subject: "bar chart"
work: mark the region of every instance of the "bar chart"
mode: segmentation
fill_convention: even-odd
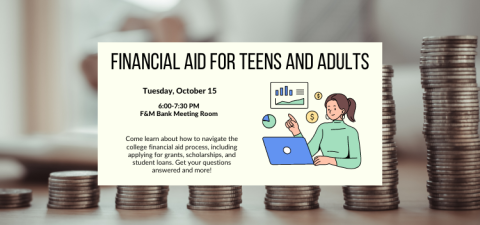
[[[293,91],[290,89],[289,91],[288,86],[284,86],[284,88],[280,88],[280,90],[275,90],[275,95],[277,96],[281,95],[279,96],[283,96],[284,94],[285,93],[285,96],[293,96]],[[284,91],[285,89],[285,92]]]
[[[270,105],[272,109],[289,109],[296,108],[303,109],[308,108],[308,82],[272,82],[270,89],[271,93],[270,94]]]

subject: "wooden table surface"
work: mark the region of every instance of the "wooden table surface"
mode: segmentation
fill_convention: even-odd
[[[399,168],[400,176],[399,193],[401,202],[399,210],[367,212],[343,210],[343,196],[341,187],[335,186],[321,186],[320,209],[300,211],[271,211],[264,208],[263,200],[265,195],[265,188],[261,186],[243,186],[243,202],[240,209],[221,211],[198,211],[188,210],[186,206],[188,199],[188,188],[184,186],[170,186],[167,209],[151,210],[115,210],[116,187],[101,187],[101,201],[98,208],[77,210],[68,210],[48,209],[46,205],[48,200],[48,189],[46,184],[1,183],[0,187],[8,187],[31,188],[33,192],[33,199],[31,207],[18,209],[0,209],[0,224],[65,224],[69,225],[82,224],[218,224],[339,224],[359,225],[364,224],[406,224],[410,225],[423,224],[439,225],[444,224],[455,225],[480,224],[480,210],[468,211],[446,211],[429,209],[425,184],[427,176],[425,167],[426,163],[422,161],[402,162],[407,160],[401,160]]]

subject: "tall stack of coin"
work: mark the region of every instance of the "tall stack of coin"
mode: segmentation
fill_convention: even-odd
[[[49,199],[48,206],[49,208],[64,209],[77,209],[97,207],[99,200],[99,190],[97,182],[97,171],[63,171],[61,172],[51,172],[49,179]]]
[[[478,90],[476,79],[475,59],[477,43],[477,36],[436,36],[434,37],[424,37],[421,52],[420,65],[422,85],[425,91],[423,95],[424,103],[424,122],[423,131],[427,147],[428,162],[427,167],[429,178],[427,182],[428,197],[431,209],[460,210],[480,209],[480,140],[478,134],[479,111]]]
[[[266,209],[275,210],[282,210],[286,211],[293,210],[300,210],[315,209],[320,207],[318,201],[321,190],[319,186],[266,186],[267,193],[264,201]]]
[[[1,189],[0,187],[0,209],[3,208],[17,208],[30,206],[30,203],[32,199],[32,191],[29,189]]]
[[[242,186],[189,186],[189,203],[187,206],[188,209],[195,210],[223,210],[239,208],[242,201]]]
[[[395,103],[392,94],[392,85],[391,78],[393,77],[394,71],[391,65],[383,65],[382,74],[382,148],[382,186],[344,186],[343,189],[345,202],[344,207],[345,209],[354,210],[359,210],[372,211],[397,209],[399,202],[397,187],[398,182],[397,155],[396,146],[394,140],[394,136],[396,132]]]
[[[167,207],[167,199],[169,190],[169,186],[117,186],[116,203],[116,209],[139,210],[158,209]]]

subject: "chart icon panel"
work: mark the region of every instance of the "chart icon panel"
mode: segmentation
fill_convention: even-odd
[[[308,109],[308,82],[270,82],[270,109]]]

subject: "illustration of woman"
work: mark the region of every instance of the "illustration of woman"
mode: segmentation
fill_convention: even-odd
[[[326,113],[326,118],[332,120],[332,122],[323,123],[319,125],[313,137],[308,144],[309,149],[312,156],[316,154],[320,149],[324,156],[319,156],[315,157],[314,162],[315,165],[327,165],[329,164],[348,169],[354,169],[360,166],[361,162],[360,146],[358,133],[356,129],[346,124],[344,121],[345,115],[351,122],[355,122],[354,116],[356,108],[356,103],[352,98],[348,98],[344,95],[339,93],[330,95],[325,101]],[[289,114],[290,119],[285,124],[295,137],[303,137],[300,131],[297,121],[293,116]]]

